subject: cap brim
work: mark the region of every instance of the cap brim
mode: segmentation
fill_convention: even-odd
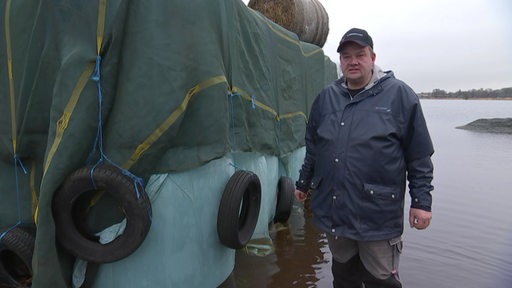
[[[340,43],[337,49],[338,54],[341,50],[343,45],[349,42],[353,42],[359,45],[364,47],[369,46],[367,43],[357,40],[349,39],[346,40]]]

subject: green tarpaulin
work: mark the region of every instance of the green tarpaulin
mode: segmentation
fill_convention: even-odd
[[[71,258],[57,249],[51,208],[52,196],[65,177],[73,171],[103,157],[145,179],[151,174],[181,171],[201,166],[234,151],[253,151],[281,157],[302,146],[307,115],[313,99],[324,85],[336,78],[336,67],[317,46],[299,41],[296,35],[276,25],[238,0],[113,1],[57,0],[0,0],[2,29],[0,40],[0,191],[0,227],[7,228],[19,222],[32,223],[37,219],[37,233],[33,264],[34,270],[33,287],[67,287],[70,282]]]

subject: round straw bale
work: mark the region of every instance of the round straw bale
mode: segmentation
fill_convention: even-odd
[[[327,38],[329,31],[329,22],[328,15],[322,4],[317,0],[250,0],[248,4],[249,7],[261,13],[282,27],[297,34],[300,40],[306,42],[314,44],[323,47]]]

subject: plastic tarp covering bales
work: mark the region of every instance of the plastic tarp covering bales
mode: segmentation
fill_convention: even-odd
[[[11,227],[19,223],[37,223],[37,231],[33,264],[34,274],[33,287],[70,287],[73,259],[56,245],[51,207],[52,197],[66,176],[93,160],[104,158],[147,180],[150,175],[181,172],[198,168],[235,151],[254,152],[282,158],[302,146],[307,113],[314,98],[323,86],[336,78],[336,68],[319,47],[299,41],[295,35],[276,25],[238,0],[111,1],[43,0],[0,0],[2,31],[0,39],[0,163],[0,228]]]

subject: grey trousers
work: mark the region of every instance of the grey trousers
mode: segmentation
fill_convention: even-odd
[[[341,237],[332,236],[328,234],[327,238],[329,246],[333,259],[333,267],[334,287],[362,287],[363,282],[366,288],[375,287],[402,287],[398,275],[399,260],[402,249],[402,244],[401,237],[397,237],[392,239],[379,241],[357,241]]]

